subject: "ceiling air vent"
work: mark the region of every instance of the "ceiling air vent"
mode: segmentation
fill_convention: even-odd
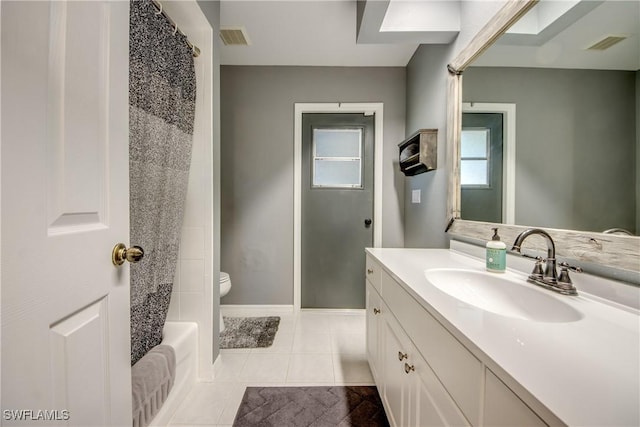
[[[627,36],[619,35],[609,35],[586,49],[589,50],[597,50],[602,51],[607,49],[627,38]]]
[[[221,27],[220,36],[224,44],[228,46],[230,45],[241,46],[245,46],[250,45],[250,41],[248,36],[244,27]]]

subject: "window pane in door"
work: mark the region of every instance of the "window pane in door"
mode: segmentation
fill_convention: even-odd
[[[466,185],[485,186],[489,185],[488,178],[488,160],[466,160],[462,159],[460,164],[461,170],[461,185]]]
[[[313,162],[313,172],[312,187],[362,188],[363,128],[314,128],[312,152]]]
[[[464,158],[472,157],[479,158],[488,158],[489,129],[477,129],[469,130],[463,129],[461,137],[461,157]]]
[[[362,188],[361,175],[360,159],[352,160],[329,160],[315,159],[314,166],[313,187],[339,187]]]
[[[461,170],[461,186],[482,186],[487,187],[489,184],[489,153],[490,129],[486,128],[468,128],[462,130],[461,141],[461,160],[460,164]]]
[[[314,129],[314,137],[315,157],[361,157],[361,143],[362,129]]]

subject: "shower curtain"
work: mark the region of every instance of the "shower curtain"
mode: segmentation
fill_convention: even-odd
[[[142,246],[145,252],[144,258],[137,264],[131,264],[131,365],[162,341],[162,331],[168,310],[176,267],[189,173],[194,122],[196,85],[193,56],[184,36],[175,31],[165,17],[159,14],[150,0],[130,1],[130,54],[129,102],[130,138],[130,244]]]

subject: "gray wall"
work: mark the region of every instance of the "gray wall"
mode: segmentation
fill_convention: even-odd
[[[407,119],[406,130],[409,134],[421,128],[431,128],[438,129],[438,154],[436,170],[406,178],[405,193],[405,247],[430,247],[443,248],[449,246],[444,232],[447,223],[446,214],[448,170],[446,162],[446,113],[447,79],[446,63],[451,56],[451,46],[443,45],[421,45],[407,67]],[[421,203],[417,204],[411,203],[412,190],[419,190],[421,194]]]
[[[636,219],[635,185],[636,167],[635,72],[528,68],[472,67],[465,71],[463,81],[463,101],[468,102],[507,102],[516,104],[516,224],[568,229],[602,231],[609,228],[620,227],[634,231]]]
[[[397,170],[397,145],[405,136],[405,97],[406,75],[404,67],[387,67],[383,68],[223,66],[221,75],[222,133],[222,220],[222,269],[231,275],[232,289],[222,302],[226,304],[293,304],[293,177],[294,102],[384,102],[383,231],[383,247],[403,247],[404,178]]]
[[[462,1],[461,6],[461,30],[456,40],[450,45],[445,46],[433,45],[424,45],[420,46],[407,66],[407,119],[406,132],[409,134],[420,128],[438,128],[438,170],[406,179],[405,192],[405,247],[448,248],[448,239],[444,231],[447,223],[446,210],[448,175],[448,168],[446,156],[446,135],[447,127],[446,118],[447,96],[447,65],[505,3],[505,1],[488,1],[478,2]],[[411,204],[411,190],[421,190],[421,204]]]

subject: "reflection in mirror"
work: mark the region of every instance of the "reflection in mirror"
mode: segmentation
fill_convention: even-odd
[[[463,113],[461,138],[460,159],[461,210],[463,219],[470,219],[498,223],[503,222],[503,193],[502,189],[503,175],[503,138],[502,134],[503,122],[503,116],[499,113]]]
[[[639,99],[640,85],[640,1],[547,1],[543,0],[534,7],[464,72],[462,96],[463,100],[462,140],[461,153],[461,215],[463,219],[575,230],[640,234],[640,172],[637,165],[640,154],[640,103]],[[511,105],[515,117],[511,139],[504,105]],[[486,148],[484,152],[476,150],[465,157],[471,146],[478,147],[483,137]],[[475,143],[466,141],[473,138],[479,139]]]

